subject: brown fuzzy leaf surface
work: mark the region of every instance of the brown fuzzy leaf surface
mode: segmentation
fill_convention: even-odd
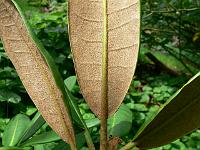
[[[75,145],[74,131],[72,125],[68,111],[63,100],[63,96],[60,90],[57,86],[53,77],[52,73],[49,68],[40,52],[29,35],[27,30],[14,6],[11,4],[10,0],[0,0],[0,35],[4,44],[5,49],[7,54],[11,60],[17,71],[22,82],[31,98],[44,118],[53,130],[65,141],[71,144],[71,145]]]
[[[93,112],[99,117],[102,111],[101,109],[102,93],[102,70],[106,69],[107,75],[107,84],[108,114],[111,115],[117,110],[124,98],[131,82],[135,69],[138,55],[140,31],[140,0],[107,0],[107,40],[107,66],[105,69],[102,65],[103,47],[103,40],[105,17],[103,11],[106,8],[103,8],[103,0],[69,0],[69,10],[70,32],[71,45],[78,81],[83,95]]]

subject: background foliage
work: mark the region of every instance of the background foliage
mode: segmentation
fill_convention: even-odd
[[[109,136],[122,136],[121,145],[127,143],[134,135],[145,120],[150,116],[179,88],[192,76],[200,70],[200,49],[200,4],[199,0],[142,0],[142,25],[141,46],[136,73],[123,104],[115,115],[109,119]],[[90,128],[94,142],[98,145],[99,139],[99,121],[90,111],[81,94],[76,80],[70,48],[67,30],[67,2],[64,0],[30,0],[25,3],[27,10],[26,14],[31,24],[34,31],[55,60],[58,66],[63,78],[68,85],[71,91],[77,100],[82,114],[87,123]],[[26,92],[12,64],[6,55],[3,48],[3,44],[0,42],[0,145],[4,144],[2,141],[3,134],[5,134],[8,122],[18,114],[23,114],[29,117],[25,120],[31,120],[37,111]],[[168,145],[156,149],[185,150],[196,150],[200,149],[200,129]],[[58,148],[67,149],[67,145],[58,139],[56,142],[46,142],[46,144],[32,144],[31,148],[42,150],[45,149],[54,149]],[[41,134],[51,130],[46,124],[35,134]],[[87,149],[81,145],[81,149]]]

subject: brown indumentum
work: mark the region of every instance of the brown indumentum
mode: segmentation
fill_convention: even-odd
[[[70,27],[69,29],[73,56],[79,84],[83,95],[88,103],[92,111],[100,118],[101,114],[105,108],[103,101],[107,101],[108,106],[108,111],[107,115],[113,114],[118,108],[125,96],[133,76],[136,64],[139,46],[140,24],[140,0],[69,0],[69,19]]]
[[[54,78],[51,71],[48,66],[40,51],[29,34],[27,29],[20,16],[18,12],[11,2],[10,0],[0,0],[0,35],[2,39],[6,52],[11,60],[17,71],[22,82],[31,98],[47,122],[62,139],[70,144],[72,149],[75,149],[75,140],[74,133],[72,125],[68,111],[65,105],[63,98],[63,94],[57,86]]]

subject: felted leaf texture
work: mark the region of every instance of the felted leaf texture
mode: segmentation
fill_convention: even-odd
[[[60,86],[57,80],[54,79],[55,75],[49,65],[49,64],[53,64],[51,58],[41,45],[38,42],[31,31],[18,4],[18,1],[13,0],[13,4],[11,0],[0,0],[0,36],[2,40],[7,54],[11,60],[17,71],[22,82],[31,98],[44,118],[48,123],[53,130],[65,141],[70,144],[72,149],[75,148],[75,142],[74,133],[68,110],[64,101],[65,96],[62,91],[62,85]],[[56,68],[52,69],[56,71]],[[21,15],[23,19],[19,16]]]
[[[132,79],[136,65],[139,46],[140,28],[140,0],[69,0],[69,28],[72,51],[79,84],[83,95],[93,112],[99,117],[105,108],[105,104],[108,103],[108,114],[111,115],[116,111],[123,100]]]

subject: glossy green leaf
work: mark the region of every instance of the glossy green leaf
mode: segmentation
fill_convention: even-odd
[[[81,148],[85,143],[86,142],[84,137],[84,133],[80,133],[76,135],[77,147],[78,149],[82,149]],[[70,146],[66,143],[62,141],[51,150],[70,150]]]
[[[67,87],[65,88],[67,95],[67,96],[71,110],[71,115],[72,113],[73,120],[76,120],[74,121],[82,127],[82,128],[86,127],[85,123],[82,117],[82,114],[81,114],[77,103],[75,98],[68,89]]]
[[[15,146],[19,141],[20,140],[24,133],[27,129],[30,123],[30,119],[26,116],[21,114],[19,114],[13,118],[8,124],[3,134],[2,140],[3,146]]]
[[[108,130],[110,135],[115,136],[124,136],[130,132],[132,125],[132,113],[128,107],[129,106],[124,105],[123,103],[118,110],[113,116],[109,118],[108,123]]]
[[[170,143],[175,140],[195,130],[200,127],[200,85],[200,73],[199,73],[195,76],[176,93],[172,98],[168,100],[164,106],[158,111],[158,113],[151,117],[141,128],[137,134],[134,139],[135,144],[140,148],[143,149],[148,149],[161,146]]]
[[[74,121],[75,120],[84,130],[84,132],[85,138],[89,148],[91,149],[95,149],[94,146],[94,144],[93,144],[91,136],[87,126],[84,120],[83,119],[82,115],[79,109],[77,102],[76,103],[75,99],[71,93],[68,89],[66,85],[65,88],[65,89],[67,96],[70,107],[71,113]]]
[[[17,144],[19,145],[21,145],[19,144],[25,141],[34,135],[45,123],[45,121],[39,112],[38,112],[32,120],[29,125],[29,126],[24,134],[20,140],[21,141]]]
[[[21,101],[21,97],[15,93],[7,90],[1,90],[0,93],[0,100],[1,102],[6,101],[8,102],[17,104],[18,103]]]
[[[27,106],[27,109],[25,113],[27,116],[32,116],[33,115],[38,111],[36,107],[32,106]]]
[[[12,147],[0,147],[0,150],[30,150],[30,148],[26,148]]]
[[[97,118],[92,118],[94,119],[90,119],[85,121],[88,128],[94,127],[95,126],[100,125],[100,120]]]
[[[76,76],[73,76],[69,77],[65,80],[64,81],[65,84],[69,90],[69,91],[73,91],[72,90],[74,87],[76,83]]]
[[[25,146],[29,146],[39,144],[49,143],[51,142],[60,140],[60,137],[53,131],[48,131],[50,132],[45,132],[41,134],[37,135],[33,137],[29,140],[28,140],[24,143],[21,145]]]
[[[36,145],[34,146],[34,150],[45,150],[45,149],[44,145],[40,144],[41,145]]]

